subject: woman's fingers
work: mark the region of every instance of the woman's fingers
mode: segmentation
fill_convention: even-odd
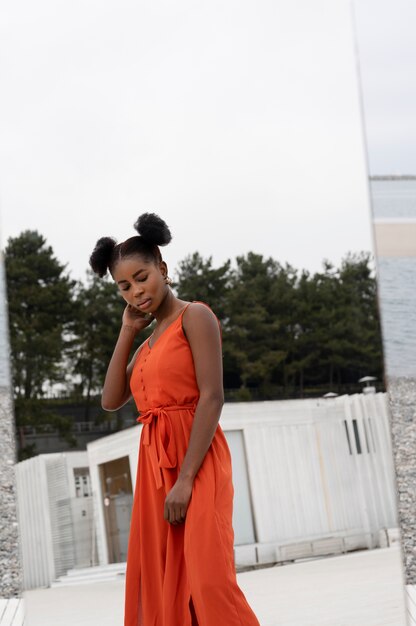
[[[171,517],[171,523],[176,524],[180,524],[183,520],[180,506],[178,505],[177,505],[173,507]]]
[[[176,512],[176,521],[177,523],[181,523],[184,521],[185,517],[185,515],[183,511],[183,507],[179,507]]]
[[[187,482],[178,480],[169,492],[166,497],[164,505],[164,517],[170,524],[179,524],[185,521],[187,510],[192,492],[192,485]]]
[[[165,503],[164,518],[170,523],[175,525],[184,522],[186,515],[186,509],[184,506],[176,505]]]
[[[176,509],[173,506],[170,512],[170,523],[175,525],[179,522],[178,521],[176,513]]]
[[[165,499],[164,510],[164,519],[169,522],[170,522],[170,513],[168,504]]]
[[[174,505],[165,501],[164,512],[164,519],[170,523],[172,524],[176,524],[176,520],[175,509]]]

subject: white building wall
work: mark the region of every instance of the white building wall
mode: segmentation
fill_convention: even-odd
[[[46,586],[55,576],[54,558],[51,538],[52,530],[49,506],[46,466],[42,457],[38,456],[21,462],[16,465],[16,484],[21,560],[23,576],[23,588],[27,589],[37,586]]]
[[[48,493],[49,513],[52,532],[51,537],[54,560],[55,577],[60,576],[73,566],[74,562],[74,536],[69,495],[70,490],[69,486],[68,475],[65,459],[61,454],[52,458],[42,454],[46,469],[48,488]]]
[[[253,518],[256,537],[251,550],[246,546],[237,547],[236,559],[240,564],[289,558],[291,553],[287,547],[282,553],[281,546],[293,545],[294,554],[301,542],[306,542],[299,555],[313,553],[320,540],[322,552],[376,546],[380,529],[397,526],[394,471],[390,437],[386,394],[358,394],[331,399],[274,401],[267,402],[229,403],[224,406],[220,422],[224,431],[243,431]],[[125,456],[129,456],[133,486],[136,478],[139,440],[141,425],[123,431],[88,444],[88,449],[94,493],[99,494],[97,500],[97,539],[100,565],[108,563],[102,496],[97,465]],[[361,455],[357,453],[353,424],[355,419],[363,451]],[[344,420],[347,424],[351,447],[350,455]],[[367,450],[367,442],[371,443],[371,435],[375,444]],[[234,481],[235,487],[241,477],[235,474]]]
[[[138,459],[138,448],[141,426],[138,425],[99,439],[89,444],[87,448],[90,471],[91,486],[94,499],[94,512],[97,534],[97,549],[98,553],[97,558],[99,564],[105,564],[109,563],[109,557],[106,536],[104,511],[104,507],[99,469],[100,464],[106,463],[124,457],[129,457],[129,463],[133,490],[134,492],[137,471]]]
[[[73,522],[70,505],[70,499],[75,493],[73,474],[73,467],[84,467],[88,465],[87,452],[67,452],[63,453],[42,454],[18,463],[15,465],[18,515],[19,521],[19,537],[23,576],[23,589],[29,589],[49,585],[54,579],[73,565],[74,542],[73,537]]]
[[[236,564],[241,565],[284,560],[363,547],[372,548],[379,545],[380,530],[397,527],[395,480],[386,394],[358,394],[332,399],[229,403],[224,406],[220,422],[231,444],[236,498],[244,494],[235,508]],[[135,489],[141,424],[97,440],[88,445],[88,452],[74,452],[39,456],[17,464],[16,473],[24,584],[26,589],[49,584],[71,564],[73,542],[83,533],[76,533],[77,517],[68,505],[75,495],[73,468],[89,466],[94,508],[94,526],[97,548],[95,554],[95,535],[91,540],[91,563],[103,565],[109,562],[104,515],[103,491],[100,482],[100,465],[128,456],[133,489]],[[362,453],[358,453],[355,431],[359,437]]]
[[[392,526],[396,524],[394,471],[385,394],[357,394],[331,400],[317,400],[257,403],[228,405],[228,410],[224,411],[221,423],[223,428],[242,428],[244,432],[255,518],[259,542],[288,541],[310,535],[357,529],[373,531],[382,526]],[[363,421],[370,416],[372,420],[372,429],[376,436],[376,449],[357,454],[353,431],[352,420],[356,418],[362,444],[366,442]],[[352,449],[350,454],[345,430],[344,419],[348,424]]]
[[[76,493],[74,477],[74,470],[85,467],[88,468],[88,456],[86,451],[70,451],[72,452],[60,454],[65,458],[65,465],[67,476],[67,480],[69,492],[69,498],[76,498]]]

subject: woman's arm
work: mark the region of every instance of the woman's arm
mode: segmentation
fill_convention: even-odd
[[[138,332],[147,326],[152,320],[146,319],[142,316],[138,317],[136,312],[128,304],[123,314],[123,320],[118,339],[111,358],[107,371],[102,391],[101,404],[103,409],[109,411],[116,411],[122,406],[131,398],[130,383],[131,374],[133,369],[134,363],[143,343],[139,347],[135,352],[129,364],[128,359],[135,338]]]
[[[215,433],[224,401],[223,384],[221,339],[218,321],[214,314],[206,305],[194,303],[188,307],[183,317],[183,327],[191,348],[200,395],[195,413],[188,447],[179,474],[177,481],[166,497],[164,515],[165,519],[174,524],[178,523],[184,520],[192,491],[193,482],[211,443]]]

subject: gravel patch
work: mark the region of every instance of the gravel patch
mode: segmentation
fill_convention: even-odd
[[[401,540],[402,552],[405,574],[405,584],[416,584],[416,449],[416,378],[397,378],[389,377],[388,382],[388,391],[391,413],[391,427],[396,476],[398,500],[398,514],[401,531]]]
[[[21,574],[18,537],[18,529],[14,465],[16,461],[15,434],[12,401],[8,388],[0,387],[0,598],[9,598],[21,596],[22,592]]]

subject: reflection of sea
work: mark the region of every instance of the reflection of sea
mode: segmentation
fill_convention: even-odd
[[[380,299],[386,369],[388,376],[416,376],[416,257],[380,257],[378,261],[378,272]],[[384,180],[371,182],[373,211],[375,218],[416,218],[416,180]]]
[[[371,190],[373,209],[375,218],[416,218],[416,180],[376,180],[371,181]]]
[[[387,373],[391,376],[416,376],[416,257],[409,258],[380,258],[378,262],[379,287],[384,345],[385,361]]]
[[[7,319],[7,315],[5,299],[5,280],[3,262],[2,258],[0,258],[0,387],[5,387],[9,385],[9,359],[8,340]]]

